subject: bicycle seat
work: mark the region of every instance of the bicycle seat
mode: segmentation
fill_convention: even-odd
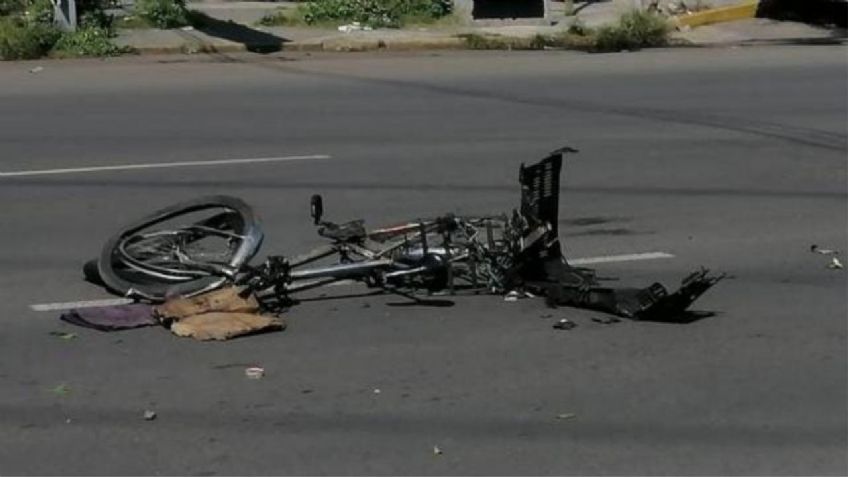
[[[364,220],[355,220],[346,223],[338,224],[324,222],[318,230],[318,234],[323,237],[342,242],[350,242],[359,241],[365,238],[367,233],[364,227]]]

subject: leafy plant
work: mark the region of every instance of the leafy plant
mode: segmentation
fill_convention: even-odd
[[[31,24],[35,23],[49,25],[53,23],[54,9],[53,3],[49,0],[32,0],[27,6],[25,12],[26,21]]]
[[[637,50],[642,48],[663,46],[668,44],[668,36],[671,29],[669,24],[664,18],[649,12],[633,10],[622,15],[616,24],[599,28],[595,40],[595,48],[599,51]]]
[[[424,19],[438,19],[451,13],[452,5],[451,0],[316,0],[299,6],[304,20],[307,24],[313,24],[331,21],[351,22],[355,21],[371,27],[399,27],[412,18],[417,21]]]
[[[2,17],[0,21],[0,60],[36,59],[46,54],[61,35],[59,31],[51,25],[36,23],[30,23],[11,17]]]
[[[80,28],[74,32],[70,32],[63,34],[55,44],[53,51],[57,56],[68,57],[103,56],[113,56],[128,52],[127,49],[118,46],[111,42],[111,32],[104,28],[93,26]]]
[[[26,9],[26,0],[0,0],[0,16],[9,16],[15,14],[19,14]]]
[[[189,13],[185,4],[185,0],[137,0],[135,4],[135,13],[147,21],[155,27],[164,29],[180,27],[189,24]]]

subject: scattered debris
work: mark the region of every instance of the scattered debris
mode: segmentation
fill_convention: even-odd
[[[562,420],[567,420],[576,418],[576,414],[572,413],[561,413],[563,414],[558,414],[555,419]]]
[[[75,333],[68,332],[54,331],[50,331],[49,335],[58,337],[59,338],[63,340],[71,340],[77,338],[77,334]]]
[[[840,254],[840,251],[836,250],[828,249],[824,249],[815,244],[813,244],[810,248],[810,252],[825,255],[836,255]]]
[[[245,376],[250,379],[263,379],[265,371],[262,367],[255,366],[253,367],[249,367],[245,369]]]
[[[338,31],[345,33],[349,33],[355,31],[371,31],[374,29],[371,27],[366,25],[364,26],[359,22],[356,21],[349,24],[339,26]]]
[[[433,448],[433,454],[438,456],[443,454],[443,451],[436,445],[434,445]]]
[[[154,307],[153,314],[177,336],[190,337],[200,340],[224,340],[234,337],[268,331],[282,330],[286,326],[281,318],[261,314],[259,302],[251,292],[245,295],[241,287],[227,287],[188,298],[178,298],[166,301],[163,305]]]
[[[513,290],[509,292],[504,296],[504,301],[510,302],[514,302],[524,298],[535,298],[535,295],[527,291],[521,291]]]
[[[620,319],[614,316],[604,315],[605,316],[595,317],[591,317],[592,321],[603,324],[610,324],[617,323],[621,321]]]
[[[577,325],[576,323],[570,320],[564,318],[557,321],[553,326],[554,329],[563,330],[570,330],[576,327]]]
[[[145,410],[143,414],[143,419],[147,421],[151,421],[156,419],[157,415],[158,414],[154,411],[150,410]]]
[[[131,304],[73,309],[61,314],[60,319],[69,323],[102,331],[113,331],[154,325],[158,324],[152,313],[152,308],[149,304],[136,303]]]
[[[831,263],[826,267],[829,269],[842,269],[844,268],[842,263],[836,257],[832,257]]]
[[[127,313],[128,308],[110,308],[88,317],[83,310],[62,317],[73,323],[107,330],[161,323],[177,335],[203,340],[218,340],[286,327],[279,314],[299,302],[293,293],[343,280],[361,281],[381,293],[402,296],[421,306],[435,301],[419,299],[420,292],[454,294],[455,288],[501,295],[507,303],[542,295],[549,307],[568,306],[594,310],[633,320],[682,321],[694,301],[727,275],[713,275],[703,268],[685,277],[676,291],[656,282],[644,288],[607,287],[593,269],[572,266],[564,256],[558,235],[560,175],[564,154],[578,151],[564,146],[536,163],[520,166],[521,206],[510,214],[481,218],[461,217],[449,214],[368,231],[361,220],[338,223],[324,220],[321,195],[312,196],[312,217],[320,236],[331,241],[306,256],[320,252],[320,257],[339,256],[340,264],[303,269],[312,259],[291,262],[281,255],[268,255],[263,265],[253,266],[246,263],[258,250],[263,234],[250,207],[238,198],[223,196],[195,199],[156,211],[133,228],[118,232],[119,241],[109,241],[100,255],[114,260],[99,260],[96,268],[104,273],[101,281],[113,292],[152,303],[164,303],[133,319],[103,315]],[[247,236],[233,251],[226,267],[179,241],[168,242],[154,254],[126,251],[126,244],[157,244],[160,237],[144,231],[158,229],[157,216],[172,219],[196,213],[199,207],[228,210],[167,232],[196,234],[198,241],[207,237]],[[196,272],[205,279],[182,282],[177,287],[162,275],[163,263],[179,265],[179,273]],[[572,330],[578,324],[563,318],[552,325],[559,330]],[[340,26],[341,31],[368,30],[361,23]],[[352,253],[350,243],[366,243],[370,245]],[[832,267],[843,268],[837,260]]]
[[[56,386],[51,390],[54,394],[62,396],[68,395],[70,393],[71,389],[67,384],[63,383]]]
[[[30,69],[28,73],[35,74],[42,72],[44,69],[45,68],[41,66],[37,66],[35,67]]]

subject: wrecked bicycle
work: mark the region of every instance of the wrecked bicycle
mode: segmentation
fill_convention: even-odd
[[[429,219],[412,220],[395,226],[367,230],[361,220],[338,223],[324,220],[324,205],[321,195],[311,196],[311,215],[319,235],[329,242],[299,256],[270,255],[259,265],[249,264],[263,242],[263,233],[253,210],[240,199],[227,196],[205,197],[167,207],[132,223],[107,240],[98,259],[88,262],[84,268],[87,278],[122,296],[158,303],[173,297],[187,297],[228,286],[242,287],[245,293],[254,294],[266,309],[275,310],[295,304],[297,293],[349,279],[379,291],[400,295],[423,304],[421,293],[471,291],[501,294],[516,290],[544,296],[550,306],[564,305],[594,309],[630,318],[672,320],[680,318],[693,301],[724,277],[702,269],[687,276],[673,294],[658,282],[644,288],[613,288],[604,286],[593,270],[570,266],[562,253],[558,232],[560,176],[564,154],[578,151],[563,147],[536,163],[520,167],[521,204],[508,215],[468,217],[446,214]]]

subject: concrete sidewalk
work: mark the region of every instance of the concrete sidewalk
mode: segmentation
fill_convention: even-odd
[[[565,32],[576,19],[591,28],[614,22],[623,10],[617,2],[603,2],[580,4],[576,16],[565,16],[563,11],[555,8],[548,24],[529,25],[512,22],[494,22],[441,25],[402,29],[382,29],[344,33],[335,29],[298,27],[268,27],[256,26],[256,22],[266,14],[282,9],[296,7],[294,2],[234,2],[206,1],[190,3],[189,7],[207,15],[212,20],[208,26],[170,30],[147,29],[133,30],[120,30],[115,43],[121,46],[129,46],[143,54],[219,52],[223,53],[244,51],[265,52],[285,50],[308,51],[335,51],[456,49],[468,47],[464,36],[471,34],[491,36],[507,40],[517,40]],[[722,46],[763,42],[820,42],[841,41],[846,33],[799,23],[754,19],[749,19],[706,26],[673,33],[672,37],[679,43],[695,46]]]

